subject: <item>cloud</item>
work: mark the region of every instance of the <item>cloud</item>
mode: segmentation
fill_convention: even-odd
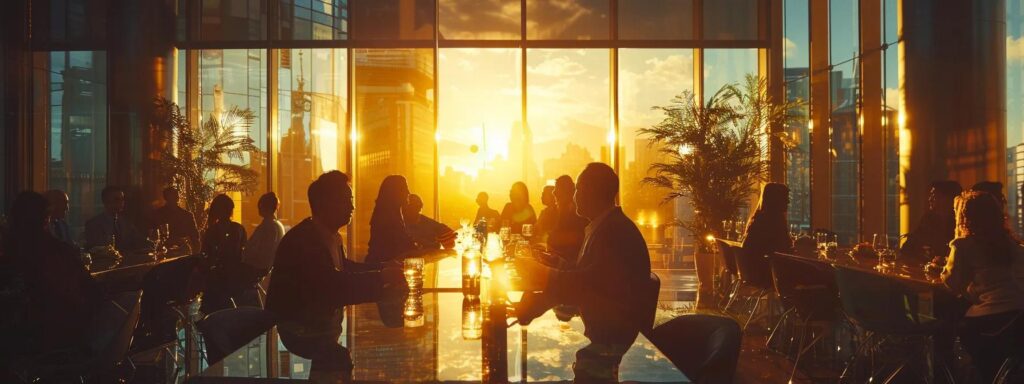
[[[791,57],[796,54],[798,47],[796,43],[792,40],[788,38],[784,38],[783,45],[783,51],[785,57]]]
[[[532,74],[556,77],[575,76],[583,75],[587,71],[585,67],[579,63],[572,60],[565,56],[558,56],[549,58],[534,66],[527,66],[528,74]]]
[[[1024,36],[1018,37],[1016,38],[1008,36],[1006,46],[1006,54],[1008,62],[1020,61],[1024,61]]]

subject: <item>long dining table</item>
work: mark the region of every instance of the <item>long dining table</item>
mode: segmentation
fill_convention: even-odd
[[[559,320],[552,310],[525,326],[517,324],[511,307],[523,296],[521,291],[505,289],[500,269],[484,268],[479,295],[465,294],[462,288],[461,260],[455,255],[426,259],[423,274],[423,290],[412,298],[417,304],[412,308],[391,303],[370,303],[348,306],[339,343],[349,349],[355,366],[354,377],[357,381],[388,382],[482,382],[531,381],[546,382],[571,380],[575,351],[588,344],[580,319],[575,317],[568,321]],[[225,359],[222,363],[200,373],[205,376],[230,376],[307,378],[311,362],[288,352],[283,344],[273,338],[273,331],[268,331]],[[624,381],[647,382],[689,382],[653,344],[641,335],[625,355],[620,366],[620,379]],[[691,303],[677,301],[674,293],[663,290],[659,301],[656,323],[666,321],[690,309]],[[255,356],[267,356],[263,363],[253,364]],[[263,352],[271,342],[270,357]]]

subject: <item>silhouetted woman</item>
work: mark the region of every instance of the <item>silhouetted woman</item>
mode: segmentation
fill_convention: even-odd
[[[742,246],[745,252],[752,255],[765,255],[775,252],[789,251],[793,245],[788,232],[787,213],[789,202],[789,190],[786,185],[779,183],[769,183],[764,186],[757,209],[748,222]]]
[[[501,225],[511,227],[512,234],[521,234],[523,224],[534,224],[537,220],[536,214],[534,209],[529,202],[529,194],[526,184],[522,182],[516,182],[511,187],[509,196],[511,201],[505,205],[501,214]]]
[[[541,196],[541,201],[544,207],[538,217],[534,235],[539,243],[546,243],[548,234],[558,225],[558,210],[556,204],[556,199],[554,194],[555,186],[548,185],[543,188]]]
[[[202,241],[202,248],[207,257],[210,268],[207,283],[207,290],[203,297],[202,308],[203,312],[208,314],[218,310],[233,307],[232,299],[241,296],[245,289],[251,288],[255,280],[255,275],[252,268],[242,264],[242,255],[247,237],[245,229],[238,223],[230,221],[234,208],[234,202],[226,195],[220,194],[213,199],[208,210],[208,217],[205,232]]]
[[[968,191],[955,199],[956,237],[950,244],[950,251],[942,276],[943,281],[950,289],[968,299],[971,305],[962,320],[958,332],[961,342],[971,355],[985,382],[991,382],[1003,361],[1011,354],[1024,349],[1024,318],[1024,289],[1014,278],[1014,267],[1020,268],[1024,251],[1005,223],[1001,202],[991,194],[975,191]]]
[[[417,245],[407,233],[402,212],[402,208],[407,202],[410,193],[406,179],[399,175],[390,175],[383,180],[380,186],[370,221],[370,234],[366,263],[377,263],[400,260],[411,251],[418,249]]]

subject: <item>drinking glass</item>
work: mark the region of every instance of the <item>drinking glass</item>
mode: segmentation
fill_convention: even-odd
[[[827,234],[823,233],[815,233],[816,249],[820,255],[824,255],[827,249],[827,244],[828,240],[827,238]]]
[[[734,227],[736,236],[736,240],[741,241],[744,235],[744,231],[745,221],[741,220],[738,220],[734,221]]]
[[[889,246],[888,235],[883,233],[875,233],[873,237],[872,245],[878,256],[878,264],[876,268],[880,270],[884,270],[887,267],[889,260],[888,260],[890,252]]]
[[[533,224],[523,224],[522,227],[522,231],[521,231],[524,238],[529,239],[532,237],[533,228]]]
[[[827,252],[830,256],[834,256],[838,251],[838,235],[834,234],[828,236]]]
[[[507,226],[505,226],[500,228],[499,233],[499,237],[501,240],[503,244],[508,244],[511,237],[511,228]]]

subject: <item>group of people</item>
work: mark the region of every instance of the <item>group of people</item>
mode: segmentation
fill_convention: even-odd
[[[1010,229],[1002,183],[990,181],[979,182],[965,192],[957,181],[933,181],[929,192],[927,209],[917,225],[900,246],[899,256],[905,263],[921,265],[931,263],[942,270],[941,278],[946,287],[958,298],[956,303],[936,303],[936,311],[942,311],[945,317],[961,319],[954,332],[970,355],[981,376],[989,383],[1006,359],[1024,348],[1024,247]],[[794,246],[786,227],[786,214],[789,202],[788,189],[784,184],[770,183],[764,187],[758,207],[748,223],[743,244],[744,251],[759,254],[790,251]],[[952,355],[952,336],[947,340],[936,340],[937,344],[947,342],[943,354]]]

